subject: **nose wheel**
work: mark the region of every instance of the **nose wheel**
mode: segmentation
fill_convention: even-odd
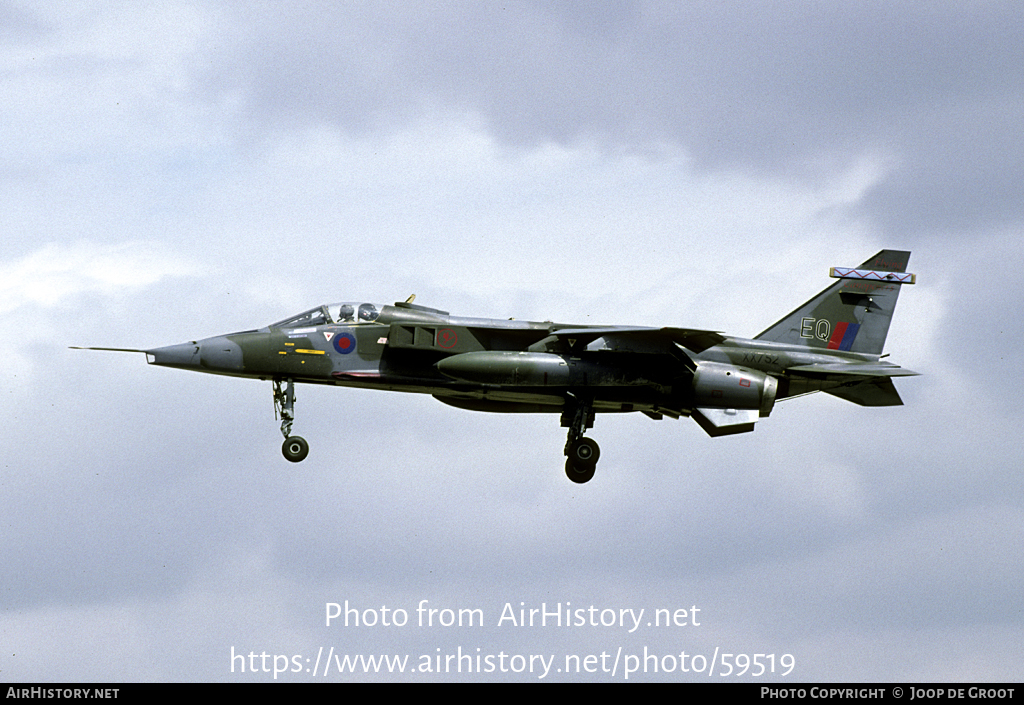
[[[291,435],[291,430],[294,420],[294,405],[295,399],[293,379],[286,380],[274,380],[273,387],[276,417],[282,420],[281,431],[285,439],[282,448],[282,454],[288,461],[296,463],[300,462],[306,458],[309,452],[309,445],[304,438]],[[282,382],[286,383],[282,389]]]

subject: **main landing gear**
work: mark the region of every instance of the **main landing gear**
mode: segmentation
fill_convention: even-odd
[[[282,380],[275,379],[273,383],[273,389],[276,417],[282,418],[281,431],[285,438],[282,448],[282,452],[285,458],[291,462],[300,462],[307,457],[310,447],[304,438],[297,436],[291,436],[291,430],[294,420],[294,383],[292,379]],[[282,390],[282,382],[286,382],[286,386]]]
[[[569,428],[567,441],[564,452],[567,457],[565,471],[568,478],[576,483],[585,483],[593,478],[600,453],[599,445],[594,440],[583,436],[586,430],[594,425],[594,412],[592,402],[570,395],[563,410],[561,425]]]

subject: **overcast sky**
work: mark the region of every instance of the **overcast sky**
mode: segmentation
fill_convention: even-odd
[[[555,659],[544,680],[623,681],[628,656],[656,655],[659,669],[630,679],[710,680],[699,666],[719,655],[712,681],[725,681],[722,654],[772,654],[779,681],[1019,681],[1024,625],[1024,492],[1019,371],[1024,164],[1024,17],[1017,2],[569,2],[17,2],[0,1],[0,329],[5,341],[0,444],[0,681],[271,681],[274,661],[231,660],[232,653],[280,655],[278,681],[311,682],[317,654],[406,655],[417,672],[379,680],[538,680],[543,659]],[[694,422],[602,415],[591,433],[603,450],[595,480],[575,486],[563,474],[565,432],[555,416],[471,414],[420,396],[331,388],[299,388],[295,431],[311,441],[310,457],[298,466],[283,460],[269,383],[149,367],[141,355],[70,351],[69,344],[149,348],[264,325],[328,300],[416,301],[461,315],[586,323],[698,327],[751,337],[828,284],[829,266],[855,266],[882,248],[908,249],[919,284],[904,289],[888,339],[889,360],[924,374],[896,382],[906,406],[868,410],[823,394],[779,403],[753,434],[710,440]],[[501,612],[545,605],[617,620],[614,626],[514,626]],[[347,602],[360,610],[406,610],[406,626],[326,626],[326,604]],[[417,605],[480,611],[484,626],[418,626]],[[425,672],[461,649],[494,673]],[[687,626],[654,626],[655,609],[688,610]],[[565,657],[591,655],[597,672],[566,673]],[[367,679],[331,670],[328,680]]]

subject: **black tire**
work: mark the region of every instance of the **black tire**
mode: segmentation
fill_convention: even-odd
[[[593,439],[582,437],[572,443],[569,449],[568,456],[569,461],[575,465],[580,466],[588,466],[595,467],[600,456],[600,450],[598,444]]]
[[[309,446],[304,438],[297,436],[289,436],[284,442],[282,446],[282,452],[285,458],[291,462],[296,463],[303,461],[307,457],[309,450]]]
[[[570,460],[566,460],[565,471],[568,478],[573,482],[579,484],[585,483],[592,479],[595,473],[596,465],[583,465],[575,464]]]

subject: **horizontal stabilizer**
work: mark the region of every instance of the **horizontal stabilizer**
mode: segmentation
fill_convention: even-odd
[[[826,393],[862,406],[870,407],[901,406],[903,402],[891,379],[876,379],[834,389],[826,390]]]
[[[805,375],[837,375],[886,378],[893,377],[918,376],[920,373],[894,365],[882,363],[850,363],[836,362],[794,366],[787,368],[787,372]]]

